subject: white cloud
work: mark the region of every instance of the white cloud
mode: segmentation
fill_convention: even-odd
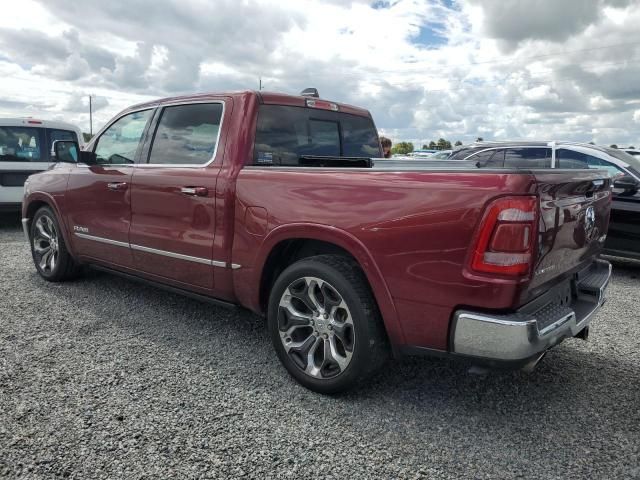
[[[20,5],[4,6],[0,27],[0,116],[30,115],[71,120],[86,128],[89,113],[82,110],[89,92],[106,101],[94,114],[97,125],[128,105],[151,98],[195,91],[257,88],[259,76],[267,89],[296,93],[308,86],[317,86],[324,97],[370,108],[380,129],[395,140],[413,140],[419,145],[442,136],[453,141],[513,137],[566,139],[607,143],[640,143],[638,104],[640,97],[640,2],[636,0],[587,0],[583,2],[548,0],[480,0],[404,0],[374,9],[374,1],[286,0],[159,0],[153,4],[137,0],[122,2],[55,0],[21,0]]]

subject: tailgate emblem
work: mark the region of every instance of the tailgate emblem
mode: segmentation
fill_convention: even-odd
[[[589,206],[586,210],[585,215],[585,221],[584,225],[585,231],[588,236],[591,236],[595,226],[595,210],[593,206]]]

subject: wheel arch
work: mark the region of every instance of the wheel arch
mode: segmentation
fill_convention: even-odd
[[[383,318],[386,330],[392,345],[402,344],[404,341],[392,297],[381,272],[370,252],[361,241],[348,232],[328,225],[306,224],[281,226],[271,231],[261,246],[256,260],[257,286],[253,300],[255,309],[265,313],[271,287],[280,272],[296,261],[316,255],[325,254],[340,254],[352,258],[360,267],[364,273]]]
[[[71,253],[72,257],[74,254],[72,244],[70,238],[64,219],[62,216],[59,208],[53,197],[46,193],[42,192],[35,192],[30,194],[22,213],[23,218],[29,219],[28,224],[30,228],[34,216],[39,209],[45,206],[51,208],[56,216],[59,224],[62,227],[61,230],[67,250]]]

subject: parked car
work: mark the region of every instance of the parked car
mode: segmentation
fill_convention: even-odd
[[[448,159],[452,152],[452,150],[441,150],[429,156],[430,159],[435,160],[443,160]]]
[[[5,118],[0,120],[0,210],[12,210],[19,211],[22,199],[24,182],[30,174],[48,169],[52,165],[51,148],[54,140],[70,140],[82,143],[84,139],[79,129],[71,124],[60,122],[39,120],[31,118],[15,119]]]
[[[613,198],[610,223],[604,248],[606,254],[640,259],[640,158],[630,155],[619,149],[577,143],[563,142],[506,142],[475,144],[456,150],[450,159],[455,160],[467,160],[481,167],[550,168],[561,169],[606,169],[614,179]]]
[[[54,144],[59,162],[51,170],[31,176],[24,187],[23,222],[37,272],[48,281],[62,281],[77,275],[82,264],[144,281],[205,300],[245,307],[266,317],[272,342],[283,365],[302,385],[320,392],[335,392],[352,386],[380,367],[390,354],[446,355],[495,366],[532,367],[548,349],[569,337],[585,338],[594,312],[602,305],[611,265],[597,258],[609,220],[610,179],[604,171],[526,171],[511,169],[480,171],[476,168],[426,168],[390,159],[371,161],[381,153],[376,129],[368,110],[320,99],[263,92],[238,92],[171,98],[138,105],[121,112],[100,131],[81,152],[73,142],[61,141]]]
[[[421,158],[425,158],[430,156],[438,152],[437,150],[433,149],[419,149],[408,153],[406,156],[410,157]]]

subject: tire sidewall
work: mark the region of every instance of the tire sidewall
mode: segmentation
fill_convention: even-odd
[[[310,259],[297,262],[283,271],[274,284],[270,294],[268,310],[268,329],[277,354],[284,366],[294,378],[307,388],[322,393],[332,393],[344,390],[356,384],[368,371],[371,353],[369,346],[371,339],[369,315],[368,310],[352,285],[340,272],[328,265]],[[311,276],[319,278],[329,283],[336,289],[348,306],[353,321],[355,337],[355,343],[351,361],[345,370],[337,376],[329,379],[317,379],[306,374],[291,360],[286,352],[281,340],[278,325],[278,313],[280,300],[286,288],[295,280],[307,276]]]

